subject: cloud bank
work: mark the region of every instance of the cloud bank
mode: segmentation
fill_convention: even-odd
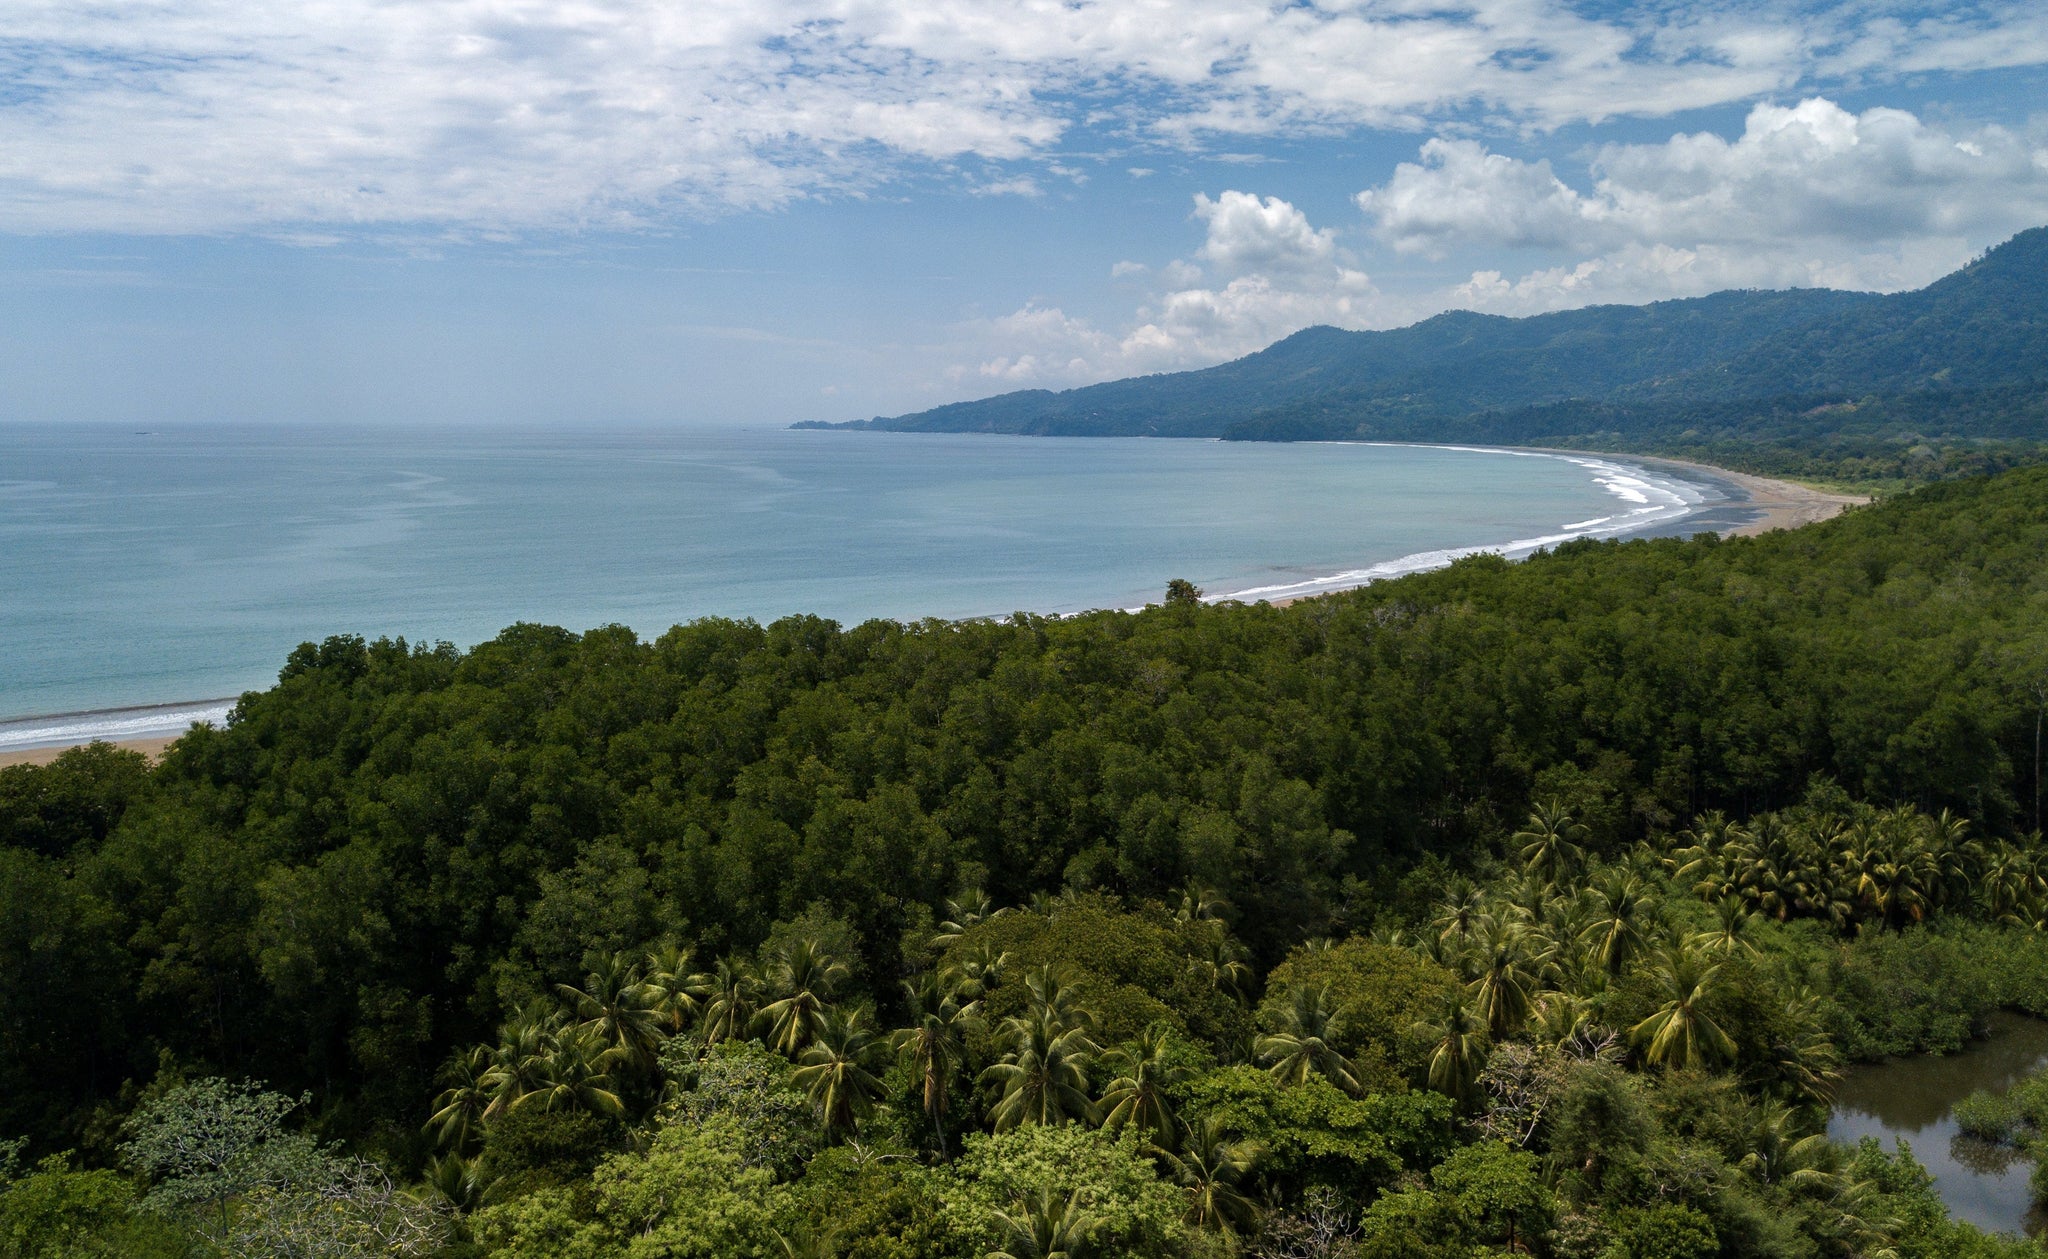
[[[1119,264],[1118,273],[1152,280],[1152,290],[1123,332],[1109,334],[1052,307],[1034,306],[974,331],[992,344],[1029,347],[983,359],[978,375],[1012,384],[1075,384],[1144,372],[1201,366],[1247,354],[1312,323],[1354,328],[1392,328],[1453,307],[1516,315],[1607,302],[1643,302],[1739,287],[1819,286],[1888,291],[1925,285],[2011,233],[2048,222],[2048,140],[1993,127],[1954,131],[1891,108],[1854,113],[1815,97],[1791,106],[1756,105],[1738,137],[1681,133],[1660,144],[1602,145],[1590,155],[1587,186],[1572,187],[1547,162],[1510,158],[1469,139],[1436,137],[1382,184],[1357,194],[1363,221],[1350,233],[1316,225],[1287,201],[1240,191],[1197,197],[1193,218],[1205,228],[1200,246],[1154,273],[1136,263]],[[1373,285],[1346,242],[1435,257],[1514,250],[1558,260],[1513,276],[1491,268],[1440,289],[1388,293]]]
[[[117,6],[16,0],[0,43],[0,231],[198,233],[400,225],[492,232],[658,223],[677,216],[774,207],[805,196],[860,194],[914,170],[989,190],[1029,192],[1024,171],[991,182],[962,164],[1043,161],[1082,130],[1134,146],[1201,146],[1222,138],[1432,125],[1472,117],[1538,128],[1742,101],[1829,77],[2035,64],[2048,59],[2048,15],[2028,0],[1911,19],[1880,0],[1850,0],[1792,11],[1773,5],[1650,6],[1596,17],[1555,0],[1479,0],[1448,7],[1403,0],[1034,0],[996,7],[976,0],[691,0],[455,0],[397,5],[355,0],[138,0]]]

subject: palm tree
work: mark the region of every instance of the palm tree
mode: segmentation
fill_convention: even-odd
[[[955,942],[972,928],[1002,912],[979,887],[965,890],[958,899],[948,899],[944,905],[948,918],[939,924],[931,942],[937,948],[943,948]]]
[[[649,951],[646,958],[646,983],[657,996],[656,1008],[663,1018],[665,1030],[671,1036],[681,1033],[700,1011],[703,1001],[710,993],[712,976],[692,971],[695,960],[694,948],[664,943]]]
[[[902,986],[913,1020],[911,1026],[894,1031],[890,1041],[896,1053],[907,1061],[920,1090],[924,1112],[943,1157],[947,1157],[944,1128],[951,1079],[960,1061],[962,1050],[959,1026],[962,1021],[961,1008],[933,973],[928,972],[915,982],[906,981]]]
[[[469,1147],[474,1139],[480,1136],[484,1118],[493,1098],[489,1078],[492,1059],[490,1051],[481,1045],[452,1057],[441,1070],[440,1079],[447,1086],[435,1099],[436,1110],[424,1127],[435,1133],[438,1144],[458,1154]]]
[[[817,937],[804,936],[782,946],[768,961],[766,977],[769,990],[777,998],[763,1007],[761,1016],[768,1026],[768,1047],[794,1059],[822,1029],[824,1010],[837,990],[851,977],[851,966]]]
[[[1088,1094],[1087,1066],[1098,1049],[1082,1027],[1064,1025],[1046,1008],[1031,1014],[1006,1020],[1001,1031],[1010,1048],[1004,1059],[983,1070],[979,1081],[1000,1087],[1000,1097],[989,1116],[996,1130],[1003,1131],[1021,1125],[1055,1125],[1078,1119],[1092,1121],[1097,1111]]]
[[[824,1013],[815,1040],[803,1052],[791,1081],[808,1092],[822,1127],[828,1135],[854,1132],[884,1091],[881,1080],[872,1071],[886,1053],[886,1044],[869,1029],[866,1008],[858,1007]]]
[[[1706,951],[1732,957],[1737,953],[1755,953],[1755,946],[1751,941],[1751,929],[1756,916],[1737,896],[1722,896],[1714,906],[1715,922],[1712,927],[1693,934],[1687,940],[1688,944]]]
[[[1241,1003],[1246,1002],[1257,976],[1248,963],[1249,951],[1232,936],[1221,920],[1197,920],[1205,928],[1196,947],[1192,966],[1206,987],[1222,993]]]
[[[1034,1014],[1049,1018],[1062,1027],[1093,1028],[1094,1016],[1073,973],[1065,968],[1049,964],[1035,968],[1024,976],[1028,1007]]]
[[[1830,1153],[1825,1133],[1800,1134],[1800,1117],[1796,1111],[1775,1100],[1766,1100],[1752,1109],[1743,1138],[1746,1151],[1736,1165],[1736,1169],[1764,1185],[1784,1184],[1793,1189],[1833,1189],[1835,1179],[1825,1166]]]
[[[760,978],[754,969],[742,959],[728,957],[717,962],[705,985],[708,996],[704,1008],[703,1030],[707,1043],[713,1044],[746,1038],[757,1016],[760,991]]]
[[[1591,948],[1592,960],[1610,976],[1619,975],[1646,949],[1656,916],[1657,904],[1654,896],[1638,876],[1624,870],[1610,870],[1587,890],[1593,916],[1582,932]]]
[[[1195,884],[1191,882],[1183,890],[1175,915],[1177,921],[1184,923],[1200,921],[1221,921],[1233,911],[1228,899],[1220,892],[1213,888]]]
[[[1534,806],[1524,830],[1515,833],[1510,839],[1518,845],[1525,870],[1554,884],[1564,884],[1583,863],[1585,842],[1590,829],[1573,818],[1555,798]]]
[[[1832,1102],[1835,1084],[1841,1079],[1843,1059],[1828,1028],[1818,995],[1803,989],[1786,1004],[1783,1032],[1766,1046],[1763,1060],[1751,1063],[1744,1073],[1745,1084],[1780,1086],[1801,1104],[1823,1108]]]
[[[605,1042],[597,1032],[586,1024],[562,1029],[541,1050],[535,1070],[537,1086],[520,1096],[512,1105],[520,1110],[532,1105],[545,1112],[579,1109],[614,1118],[624,1115],[624,1104],[616,1091],[610,1070],[621,1052]]]
[[[1437,940],[1444,942],[1457,941],[1462,945],[1477,930],[1485,912],[1486,899],[1484,891],[1466,879],[1460,878],[1447,887],[1445,896],[1436,907],[1436,915],[1430,924],[1438,930]]]
[[[1433,1045],[1428,1068],[1429,1086],[1463,1105],[1471,1102],[1487,1053],[1486,1025],[1467,1005],[1462,991],[1454,988],[1445,995],[1439,1020],[1421,1028]]]
[[[1289,1003],[1281,1010],[1279,1030],[1257,1039],[1253,1050],[1276,1080],[1287,1086],[1302,1086],[1312,1074],[1319,1074],[1348,1094],[1356,1095],[1361,1089],[1351,1063],[1329,1043],[1342,1029],[1342,1011],[1333,1008],[1327,984],[1313,988],[1301,987],[1291,991]]]
[[[1734,1042],[1703,1007],[1721,967],[1691,949],[1667,950],[1657,968],[1657,978],[1666,998],[1664,1006],[1630,1030],[1633,1038],[1643,1046],[1646,1061],[1671,1070],[1702,1067],[1733,1059],[1737,1051]]]
[[[568,1003],[573,1015],[601,1039],[619,1051],[622,1060],[636,1067],[650,1066],[666,1033],[662,991],[644,982],[639,963],[628,961],[624,953],[614,952],[600,957],[587,975],[582,990],[567,984],[556,984],[557,993]]]
[[[964,946],[942,973],[941,982],[947,987],[952,998],[960,1004],[963,1015],[978,1018],[981,1003],[1000,982],[1011,960],[1011,954],[985,939]]]
[[[1162,1167],[1190,1194],[1188,1220],[1200,1227],[1232,1233],[1257,1222],[1258,1208],[1242,1189],[1264,1148],[1253,1140],[1229,1140],[1219,1116],[1206,1115],[1197,1123],[1185,1126],[1179,1152],[1161,1152]]]
[[[1520,1031],[1529,1018],[1535,993],[1539,990],[1538,959],[1531,958],[1525,949],[1523,932],[1509,926],[1494,925],[1477,941],[1476,958],[1480,972],[1470,986],[1471,995],[1493,1038],[1500,1041]]]
[[[447,1203],[450,1209],[459,1214],[474,1210],[485,1203],[496,1180],[486,1180],[479,1175],[478,1161],[452,1152],[430,1158],[425,1169],[424,1177],[427,1187]]]
[[[1088,1236],[1097,1225],[1094,1216],[1086,1210],[1079,1193],[1057,1194],[1049,1188],[1041,1188],[1032,1195],[1015,1199],[1010,1210],[994,1213],[1005,1234],[1004,1249],[990,1252],[985,1259],[1079,1259],[1087,1253]]]
[[[567,1023],[560,1010],[551,1006],[529,1005],[518,1010],[499,1030],[499,1044],[490,1051],[490,1065],[479,1079],[480,1086],[488,1090],[491,1099],[481,1117],[487,1122],[498,1117],[542,1085],[544,1058]]]
[[[1187,1077],[1189,1071],[1173,1059],[1171,1035],[1166,1025],[1156,1023],[1145,1028],[1136,1043],[1117,1047],[1104,1055],[1104,1063],[1116,1072],[1101,1100],[1104,1126],[1119,1133],[1130,1122],[1151,1131],[1154,1141],[1165,1141],[1174,1131],[1173,1113],[1166,1091]]]

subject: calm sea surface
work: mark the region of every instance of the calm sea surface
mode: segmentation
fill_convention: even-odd
[[[0,719],[202,699],[267,685],[294,644],[339,632],[474,644],[518,619],[586,628],[618,621],[649,635],[696,617],[818,613],[846,621],[1069,611],[1156,601],[1169,578],[1186,576],[1214,595],[1279,596],[1440,563],[1461,547],[1525,551],[1581,533],[1672,529],[1724,494],[1710,482],[1685,482],[1610,461],[1437,448],[1018,438],[746,429],[607,432],[174,427],[160,432],[0,425]],[[33,730],[0,727],[0,746],[32,742]],[[138,734],[139,727],[107,725],[107,737]]]

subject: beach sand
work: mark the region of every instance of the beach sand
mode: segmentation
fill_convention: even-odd
[[[0,751],[0,768],[18,765],[47,765],[71,746],[83,746],[74,744],[66,746],[56,746],[6,751]],[[171,737],[115,741],[112,746],[143,753],[153,761],[159,758],[175,739]]]
[[[1726,536],[1753,536],[1783,528],[1794,528],[1832,518],[1850,507],[1869,503],[1868,496],[1838,494],[1795,482],[1759,477],[1687,461],[1635,456],[1613,456],[1651,467],[1684,469],[1736,485],[1744,491],[1745,501],[1728,505],[1723,511],[1749,511],[1756,518],[1717,531]]]

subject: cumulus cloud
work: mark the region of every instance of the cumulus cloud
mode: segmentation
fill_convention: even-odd
[[[1894,108],[1852,113],[1821,97],[1788,106],[1765,104],[1752,108],[1740,137],[1681,133],[1660,144],[1609,144],[1591,152],[1589,186],[1571,187],[1544,161],[1529,162],[1490,152],[1474,141],[1434,139],[1423,146],[1420,163],[1403,163],[1386,183],[1357,197],[1376,235],[1398,250],[1440,257],[1464,249],[1534,248],[1565,254],[1571,260],[1509,279],[1494,270],[1477,273],[1455,295],[1490,310],[1544,309],[1602,300],[1638,300],[1740,286],[1818,285],[1889,290],[1925,284],[1986,244],[2048,220],[2048,145],[1998,127],[1953,131]]]
[[[1033,303],[1003,318],[984,321],[966,331],[976,341],[1002,346],[1004,351],[984,359],[972,371],[956,370],[954,380],[1000,381],[1007,386],[1078,384],[1132,374],[1199,366],[1245,354],[1313,323],[1363,328],[1385,320],[1378,290],[1339,244],[1334,229],[1315,227],[1301,210],[1283,199],[1228,189],[1213,198],[1197,193],[1191,218],[1203,225],[1204,239],[1191,258],[1176,259],[1157,270],[1126,261],[1113,268],[1116,277],[1153,280],[1152,290],[1127,327],[1113,333],[1055,307]]]
[[[978,0],[723,0],[542,3],[538,0],[447,0],[402,6],[359,0],[136,0],[115,6],[15,0],[0,51],[0,230],[196,232],[422,224],[476,232],[638,224],[870,189],[902,173],[1018,162],[1052,175],[1056,147],[1080,127],[1109,126],[1137,148],[1369,126],[1418,126],[1475,112],[1535,127],[1747,100],[1825,75],[2008,65],[2048,61],[2048,20],[2034,3],[1992,1],[1918,22],[1868,10],[1877,0],[1825,0],[1814,6],[1647,6],[1594,17],[1561,0],[1477,0],[1450,7],[1403,0],[1078,0],[993,7]]]

